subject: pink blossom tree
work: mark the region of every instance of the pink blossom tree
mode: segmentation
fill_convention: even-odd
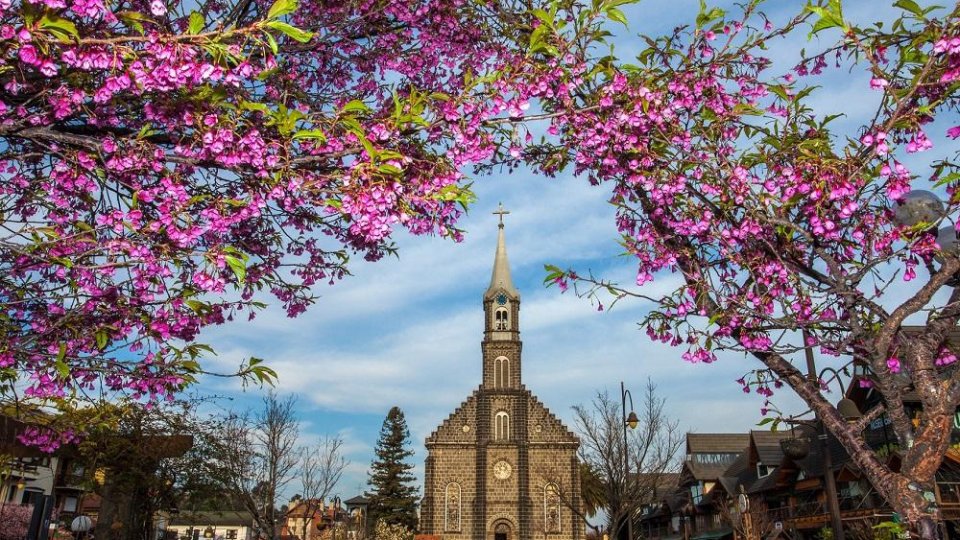
[[[314,302],[313,286],[343,279],[353,254],[374,261],[394,251],[391,235],[395,228],[460,239],[457,220],[472,197],[464,169],[515,150],[513,120],[523,116],[541,79],[528,47],[535,20],[528,2],[447,0],[211,0],[197,3],[172,0],[0,0],[0,341],[0,397],[69,409],[80,399],[98,399],[121,392],[140,400],[171,398],[204,371],[202,356],[213,352],[195,339],[202,328],[253,314],[270,294],[294,317]],[[50,448],[76,435],[37,428],[23,438]],[[275,374],[253,357],[238,372],[263,383]]]
[[[0,540],[19,540],[26,538],[30,522],[33,512],[33,506],[27,505],[21,505],[10,503],[0,504]]]
[[[960,255],[954,223],[960,209],[956,147],[931,158],[933,141],[960,137],[957,110],[960,99],[960,7],[924,8],[909,0],[895,1],[895,18],[882,25],[860,25],[844,17],[840,0],[815,2],[789,20],[775,26],[752,0],[736,13],[703,6],[695,24],[662,37],[646,38],[647,46],[630,65],[606,57],[583,67],[571,91],[544,103],[552,136],[524,149],[522,157],[548,174],[569,165],[592,183],[609,186],[624,247],[637,263],[636,287],[616,284],[586,273],[549,267],[547,282],[570,286],[602,306],[629,297],[644,299],[652,308],[641,324],[652,339],[684,348],[683,359],[695,363],[716,361],[718,351],[740,351],[758,362],[740,384],[769,398],[776,388],[785,387],[804,398],[879,492],[926,538],[934,538],[938,509],[931,501],[935,474],[948,447],[960,393],[956,358],[945,344],[960,322]],[[864,75],[863,92],[877,97],[878,109],[868,117],[846,119],[861,126],[848,136],[832,132],[830,121],[846,109],[813,110],[808,102],[820,75],[831,63]],[[825,381],[805,374],[803,351],[813,347],[836,371],[856,366],[859,378],[884,398],[850,423],[834,407]],[[772,73],[766,47],[794,34],[803,39],[817,33],[824,48],[797,55],[796,68]],[[899,468],[877,454],[865,441],[865,428],[886,414],[899,441]],[[663,296],[647,292],[645,285],[679,276],[678,288]],[[923,406],[914,418],[903,402],[906,392],[915,391]],[[942,204],[916,193],[919,188],[935,189],[946,202]],[[909,337],[902,327],[908,319],[924,325]],[[609,17],[627,22],[623,13],[610,5]],[[550,30],[545,40],[563,41],[563,33]]]

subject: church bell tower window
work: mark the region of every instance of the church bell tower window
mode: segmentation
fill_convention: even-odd
[[[498,388],[505,388],[509,387],[510,381],[510,361],[508,357],[501,356],[496,359],[494,365],[494,386]]]
[[[506,307],[501,307],[496,309],[495,316],[495,329],[499,331],[504,331],[510,329],[509,318],[509,313]]]
[[[495,419],[495,440],[509,440],[509,415],[505,412],[501,411],[496,414]]]

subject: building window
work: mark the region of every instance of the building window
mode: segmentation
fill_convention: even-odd
[[[461,487],[456,483],[451,483],[446,486],[445,506],[444,531],[452,531],[459,532],[461,528]]]
[[[41,503],[42,499],[44,495],[43,491],[35,488],[26,488],[22,496],[21,500],[21,504],[26,505],[31,505],[35,506]]]
[[[501,331],[508,330],[510,329],[509,320],[509,314],[506,308],[501,307],[496,309],[495,316],[495,329]]]
[[[228,540],[236,540],[237,538],[237,533],[238,533],[237,529],[227,529],[226,532],[225,538]]]
[[[62,511],[68,513],[72,513],[76,512],[78,500],[77,497],[68,496],[64,498]]]
[[[509,418],[506,412],[501,411],[496,414],[495,419],[495,440],[509,440]]]
[[[702,485],[699,483],[690,486],[691,494],[691,499],[693,504],[698,504],[702,501],[703,493]]]
[[[494,365],[494,386],[500,388],[505,388],[509,386],[510,366],[510,362],[509,358],[501,356],[496,359]]]
[[[561,532],[561,510],[560,506],[561,502],[559,489],[557,485],[551,483],[544,486],[544,512],[545,526],[544,531],[547,533],[557,533]]]
[[[757,474],[758,478],[765,477],[769,475],[773,472],[773,468],[766,465],[758,461],[757,466]]]

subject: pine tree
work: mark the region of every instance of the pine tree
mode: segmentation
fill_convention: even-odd
[[[417,529],[417,510],[418,489],[413,484],[415,479],[411,471],[414,466],[404,461],[415,453],[407,448],[409,433],[403,413],[397,406],[391,408],[383,424],[376,449],[376,458],[372,464],[368,482],[372,488],[369,519],[371,527],[381,520],[389,524],[403,525],[411,530]]]

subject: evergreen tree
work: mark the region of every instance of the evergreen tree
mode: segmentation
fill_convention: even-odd
[[[383,424],[376,449],[376,458],[372,464],[368,484],[372,487],[369,522],[372,527],[380,520],[392,525],[402,525],[411,530],[417,530],[417,518],[416,509],[419,490],[413,484],[415,479],[411,471],[414,466],[404,461],[415,453],[407,448],[409,435],[403,412],[396,406],[391,408]]]

